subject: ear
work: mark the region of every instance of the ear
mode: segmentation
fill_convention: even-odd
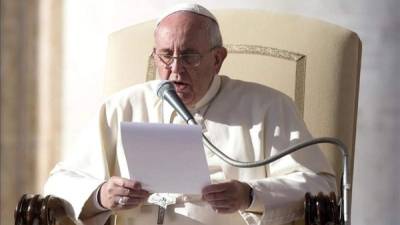
[[[227,55],[227,51],[226,48],[222,47],[216,47],[218,48],[214,49],[214,57],[215,61],[214,64],[216,72],[216,74],[218,74],[223,63]]]

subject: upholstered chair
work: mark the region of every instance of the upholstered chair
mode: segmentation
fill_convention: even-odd
[[[274,12],[250,10],[220,10],[214,12],[219,22],[223,37],[224,45],[228,50],[228,55],[219,74],[227,75],[234,78],[255,82],[275,88],[287,94],[293,99],[313,136],[318,137],[333,137],[338,138],[346,144],[350,151],[350,174],[352,174],[356,128],[358,93],[361,57],[361,42],[357,35],[352,31],[330,23],[307,17]],[[151,55],[154,44],[153,34],[156,21],[150,21],[131,26],[110,35],[109,40],[105,78],[105,97],[133,84],[144,82],[148,80],[157,79],[156,69]],[[338,186],[342,167],[341,155],[330,145],[319,145],[338,175]]]

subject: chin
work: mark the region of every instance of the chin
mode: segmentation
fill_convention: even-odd
[[[195,104],[194,100],[192,99],[182,99],[181,97],[182,102],[188,107],[194,106]]]
[[[183,103],[186,105],[184,106],[191,107],[195,105],[196,104],[192,102],[194,101],[187,101],[183,100]]]
[[[187,93],[177,92],[177,94],[178,96],[185,105],[188,106],[194,103],[193,102],[194,99],[191,94]]]

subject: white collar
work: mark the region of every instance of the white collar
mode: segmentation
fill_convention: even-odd
[[[216,75],[215,75],[209,88],[205,95],[196,103],[194,107],[188,109],[192,114],[197,113],[213,99],[218,92],[220,87],[221,81],[221,80],[220,76]],[[165,123],[169,123],[172,121],[174,114],[173,115],[174,109],[165,101],[164,100],[162,104],[163,110],[163,118]]]
[[[221,81],[221,80],[220,76],[216,75],[215,75],[211,84],[208,90],[204,96],[196,103],[194,107],[189,110],[191,110],[195,111],[199,109],[209,103],[214,97],[217,93],[219,89]]]

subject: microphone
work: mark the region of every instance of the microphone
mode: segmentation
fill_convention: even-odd
[[[222,160],[232,166],[242,168],[249,168],[263,166],[275,161],[287,155],[299,150],[303,149],[308,146],[323,143],[335,144],[342,153],[343,167],[343,172],[341,188],[343,198],[340,198],[338,209],[340,211],[339,218],[340,224],[350,225],[350,209],[351,205],[349,197],[351,192],[351,186],[349,178],[350,173],[349,166],[349,156],[347,146],[342,142],[339,139],[327,137],[323,137],[309,140],[289,147],[285,149],[280,153],[270,157],[270,158],[260,160],[252,162],[244,162],[231,158],[219,149],[202,133],[203,141],[204,145]],[[175,88],[171,81],[164,80],[159,83],[157,87],[157,95],[161,98],[166,100],[188,124],[197,125],[197,124],[192,115],[177,95]]]
[[[176,92],[175,88],[171,81],[168,81],[164,80],[159,83],[157,87],[157,96],[167,101],[175,110],[188,124],[195,125],[197,124],[192,115],[178,96]]]

